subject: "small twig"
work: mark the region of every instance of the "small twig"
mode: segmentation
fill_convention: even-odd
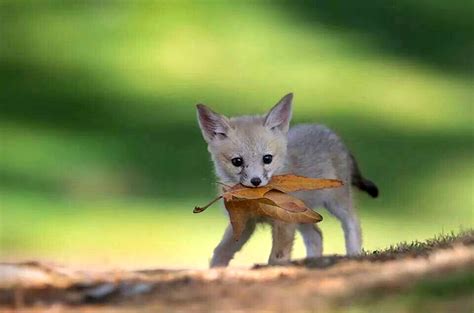
[[[196,206],[193,211],[193,213],[200,213],[202,212],[214,203],[222,198],[222,195],[219,196],[214,199],[209,203],[203,207],[200,207]]]

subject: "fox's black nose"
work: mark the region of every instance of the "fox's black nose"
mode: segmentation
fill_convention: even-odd
[[[261,183],[261,179],[257,177],[255,177],[251,179],[250,182],[255,186],[259,186]]]

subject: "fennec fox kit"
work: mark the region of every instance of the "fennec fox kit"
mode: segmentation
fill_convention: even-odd
[[[321,125],[313,124],[301,124],[288,129],[292,113],[292,93],[282,98],[265,116],[244,116],[228,118],[213,111],[204,105],[197,104],[198,122],[212,158],[219,181],[228,185],[239,183],[249,187],[265,186],[273,175],[289,173],[316,178],[333,178],[342,180],[344,184],[341,188],[298,192],[294,194],[312,208],[324,207],[341,222],[345,237],[346,251],[348,255],[356,255],[361,252],[361,229],[353,205],[351,193],[351,184],[377,198],[378,190],[375,184],[362,176],[354,158],[337,135],[329,129]],[[296,230],[300,231],[306,248],[307,257],[317,257],[322,255],[322,234],[318,226],[311,224],[291,224],[271,219],[261,219],[249,221],[239,241],[232,239],[232,226],[228,225],[221,241],[215,249],[210,265],[212,267],[225,267],[251,236],[255,229],[256,223],[265,222],[272,226],[272,247],[268,264],[284,264],[290,261],[293,242]]]

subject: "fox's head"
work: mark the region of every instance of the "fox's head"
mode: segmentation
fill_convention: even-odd
[[[266,185],[274,173],[283,170],[286,161],[287,145],[287,135],[292,112],[291,105],[293,94],[285,95],[265,116],[244,116],[229,118],[213,111],[203,104],[197,104],[198,121],[204,138],[208,145],[208,149],[213,159],[217,174],[222,182],[233,184],[240,183],[246,186],[253,187]]]

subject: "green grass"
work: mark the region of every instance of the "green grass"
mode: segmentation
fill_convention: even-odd
[[[443,275],[439,277],[425,279],[417,283],[412,287],[402,292],[383,294],[377,294],[369,296],[356,300],[348,306],[344,306],[339,310],[342,312],[349,312],[353,313],[360,312],[406,312],[471,312],[474,304],[472,297],[474,290],[474,273],[471,271],[461,271],[450,275]]]
[[[357,203],[363,224],[366,249],[377,249],[401,241],[421,240],[437,233],[472,227],[473,150],[472,77],[469,73],[471,22],[457,5],[438,3],[404,3],[403,9],[364,1],[358,17],[349,18],[345,9],[328,4],[315,7],[250,3],[207,5],[192,2],[120,3],[65,3],[57,1],[3,1],[0,5],[0,84],[3,88],[0,97],[0,255],[2,259],[43,258],[73,263],[204,267],[226,224],[225,216],[215,210],[193,217],[190,210],[213,196],[215,180],[208,154],[195,120],[195,103],[203,102],[226,114],[263,113],[287,91],[295,92],[294,122],[323,122],[339,132],[358,159],[364,174],[380,185],[381,197],[375,201],[360,195]],[[270,243],[269,230],[261,230],[237,258],[236,266],[266,261]],[[343,252],[342,234],[338,223],[324,214],[325,252]],[[298,238],[296,256],[303,256],[303,246]],[[422,20],[427,29],[417,26]]]
[[[474,270],[464,267],[452,272],[445,273],[441,272],[426,277],[406,288],[401,288],[395,284],[371,291],[342,302],[340,308],[330,312],[449,312],[471,312],[474,305],[472,295],[474,291]],[[449,248],[459,244],[472,245],[474,238],[474,230],[470,229],[459,232],[453,232],[449,234],[440,234],[425,241],[403,242],[375,252],[371,252],[361,257],[381,261],[396,258],[401,260],[405,257],[427,255],[432,251]]]

